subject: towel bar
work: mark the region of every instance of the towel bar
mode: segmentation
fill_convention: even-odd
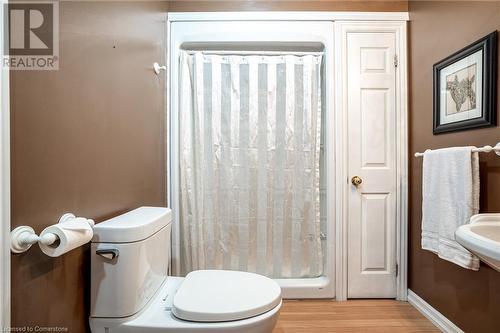
[[[500,155],[500,142],[493,147],[488,145],[481,147],[472,149],[472,152],[483,152],[488,153],[494,151],[499,157]],[[416,157],[420,157],[424,156],[424,153],[417,152],[413,155]]]

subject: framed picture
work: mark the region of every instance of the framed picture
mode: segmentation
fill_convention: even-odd
[[[433,72],[434,97],[433,102],[434,121],[433,132],[435,134],[496,125],[497,43],[497,32],[495,31],[434,65]]]

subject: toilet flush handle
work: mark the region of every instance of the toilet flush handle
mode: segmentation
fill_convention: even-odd
[[[98,249],[100,250],[96,250],[96,254],[97,254],[107,259],[112,260],[118,257],[119,255],[119,250],[117,249]]]

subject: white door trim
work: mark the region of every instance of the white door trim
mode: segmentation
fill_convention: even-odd
[[[339,179],[343,179],[336,191],[340,191],[337,204],[336,245],[336,300],[347,300],[347,294],[347,208],[347,202],[349,186],[347,182],[348,176],[347,159],[348,155],[347,138],[347,113],[348,109],[347,100],[347,47],[346,42],[348,33],[357,32],[392,32],[396,34],[397,65],[396,78],[396,100],[397,146],[396,150],[397,158],[397,188],[396,193],[397,237],[397,259],[398,267],[397,290],[397,300],[407,300],[407,204],[408,189],[407,162],[408,157],[407,124],[407,58],[406,21],[383,22],[363,21],[356,22],[350,21],[335,21],[335,82],[341,83],[335,85],[335,102],[337,122],[342,124],[341,129],[344,133],[337,133],[337,161],[343,161],[337,164],[339,169]]]
[[[9,69],[3,65],[2,60],[0,83],[1,102],[0,123],[0,182],[1,186],[0,193],[0,222],[1,226],[0,251],[0,309],[1,313],[0,318],[0,328],[6,328],[10,327],[10,115],[9,92]],[[3,58],[4,50],[4,24],[2,20],[0,27],[0,54]],[[0,17],[4,18],[4,11],[7,0],[1,0],[0,7]]]
[[[360,21],[364,20],[375,21],[409,21],[409,12],[354,12],[314,11],[236,11],[234,12],[168,12],[169,21],[261,21],[278,21],[282,20],[291,21]]]

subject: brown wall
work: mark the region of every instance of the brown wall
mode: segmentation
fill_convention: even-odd
[[[410,81],[410,156],[417,151],[423,151],[428,148],[464,145],[493,145],[500,141],[500,128],[496,127],[449,134],[432,135],[432,65],[445,57],[500,27],[500,2],[479,2],[475,1],[459,2],[442,2],[410,1],[410,62],[411,66]],[[429,252],[422,250],[420,244],[421,222],[421,190],[422,160],[410,157],[410,248],[409,287],[434,307],[467,332],[500,332],[500,273],[482,264],[479,272],[472,272],[440,259]],[[484,154],[480,156],[481,180],[481,212],[500,212],[500,160],[495,154]]]
[[[164,94],[163,80],[154,74],[151,68],[153,61],[164,62],[165,20],[166,5],[159,2],[60,2],[60,71],[11,71],[12,186],[12,228],[21,225],[31,225],[38,233],[45,227],[56,222],[63,213],[70,212],[99,221],[142,205],[166,206],[165,155]],[[35,246],[25,254],[12,256],[12,326],[36,325],[68,327],[70,332],[86,332],[89,301],[89,247],[78,248],[59,258],[48,258]]]
[[[141,205],[165,205],[166,182],[165,171],[164,82],[150,71],[153,61],[164,62],[166,2],[65,2],[60,2],[60,69],[56,71],[11,71],[12,193],[12,228],[21,225],[32,225],[37,233],[55,222],[63,213],[68,211],[100,221]],[[89,246],[77,249],[59,258],[50,258],[42,254],[36,244],[28,253],[12,256],[12,326],[56,326],[67,327],[71,333],[88,331],[89,283]],[[171,2],[172,10],[200,11],[209,10],[312,10],[407,11],[407,1],[331,1],[272,2],[262,1],[232,2]]]
[[[207,0],[203,1],[189,0],[174,0],[169,3],[169,11],[254,11],[273,10],[296,11],[402,11],[406,12],[408,9],[408,0],[318,0],[302,1],[294,0],[290,1],[262,0],[217,1]]]

